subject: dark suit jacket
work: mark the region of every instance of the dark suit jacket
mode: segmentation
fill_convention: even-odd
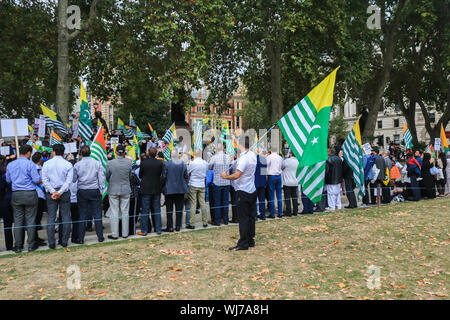
[[[173,162],[175,161],[170,161],[165,164],[163,171],[163,184],[164,182],[163,192],[165,195],[178,194],[184,194],[189,193],[188,184],[188,180],[189,178],[186,165],[181,161]]]
[[[153,194],[159,195],[162,191],[162,173],[164,165],[163,162],[154,158],[150,158],[143,161],[141,163],[139,171],[139,178],[141,178],[140,189],[140,194],[149,195],[155,195]]]

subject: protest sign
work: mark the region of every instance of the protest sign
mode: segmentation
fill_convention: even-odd
[[[75,142],[71,142],[73,143],[66,143],[64,144],[65,150],[65,152],[63,153],[67,154],[72,153],[76,153],[77,151],[77,147]]]
[[[366,143],[362,145],[363,150],[365,155],[370,155],[372,151],[372,149],[369,143]]]

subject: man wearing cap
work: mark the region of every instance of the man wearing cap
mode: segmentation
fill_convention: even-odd
[[[107,162],[106,179],[108,183],[108,192],[111,216],[111,230],[112,234],[107,237],[110,239],[117,240],[119,235],[119,219],[122,219],[122,237],[127,239],[129,232],[129,208],[131,189],[130,183],[132,168],[132,162],[124,158],[125,152],[125,147],[122,145],[118,145],[116,149],[117,158]]]

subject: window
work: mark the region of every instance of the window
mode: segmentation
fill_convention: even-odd
[[[399,123],[399,119],[394,119],[394,127],[396,127],[396,128],[400,126]]]
[[[114,116],[113,118],[114,111],[112,106],[110,106],[109,109],[109,129],[112,130],[114,125]]]
[[[399,145],[400,143],[400,136],[399,134],[395,134],[394,137],[394,144]]]
[[[228,126],[230,129],[231,131],[232,127],[232,123],[229,119],[228,122]]]
[[[378,129],[381,129],[382,127],[382,120],[379,120],[378,123]]]
[[[236,127],[239,128],[240,128],[240,117],[236,117]]]
[[[378,135],[378,146],[384,146],[384,135],[380,135],[379,137]]]
[[[433,123],[434,123],[436,118],[435,113],[430,113],[430,122]]]

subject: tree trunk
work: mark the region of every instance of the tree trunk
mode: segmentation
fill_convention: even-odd
[[[283,115],[283,107],[281,85],[281,51],[279,45],[271,41],[268,44],[266,49],[268,57],[270,61],[271,71],[271,89],[272,111],[272,122],[275,123],[279,121]]]
[[[414,98],[410,98],[409,103],[409,107],[407,108],[404,103],[402,94],[398,93],[399,106],[406,121],[408,129],[409,129],[412,137],[412,144],[414,145],[418,145],[418,141],[416,125],[415,121],[416,101]]]
[[[406,0],[400,0],[395,15],[395,17],[390,25],[386,27],[386,32],[384,32],[384,38],[383,67],[382,72],[376,86],[374,99],[368,108],[369,113],[363,135],[363,139],[366,143],[368,141],[367,137],[373,136],[378,115],[381,106],[382,100],[386,86],[389,80],[392,67],[393,57],[396,45],[398,32],[397,29],[402,10],[405,4]]]
[[[64,123],[68,122],[69,108],[69,101],[70,85],[69,72],[70,68],[69,53],[69,37],[68,30],[66,25],[68,0],[58,0],[57,17],[58,15],[58,52],[57,63],[58,73],[56,93],[56,111]]]

